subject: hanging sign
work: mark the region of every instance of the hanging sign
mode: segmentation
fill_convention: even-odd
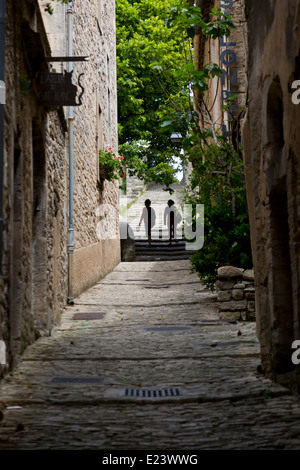
[[[72,75],[73,71],[69,72],[65,72],[63,73],[40,73],[36,85],[39,101],[41,105],[50,107],[61,106],[80,106],[82,103],[82,96],[84,92],[84,88],[81,84],[80,79],[83,74],[82,72],[78,78],[78,84],[82,91],[76,101],[76,97],[78,89],[77,86],[72,83]]]

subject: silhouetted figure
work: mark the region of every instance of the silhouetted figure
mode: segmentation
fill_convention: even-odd
[[[149,247],[151,246],[151,230],[154,226],[155,225],[156,215],[154,210],[151,206],[151,202],[150,199],[146,199],[145,202],[145,206],[143,209],[140,220],[139,225],[140,226],[142,221],[144,220],[145,228],[146,235],[148,239]]]
[[[181,217],[175,205],[174,201],[170,199],[167,203],[167,207],[165,208],[164,215],[164,225],[168,224],[169,240],[169,245],[172,245],[172,242],[173,238],[176,242],[176,234],[177,224],[181,221]]]

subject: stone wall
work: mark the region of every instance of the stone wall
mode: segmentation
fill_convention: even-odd
[[[61,71],[67,68],[67,64],[43,62],[43,56],[67,56],[66,5],[53,2],[54,14],[50,15],[44,11],[45,2],[7,0],[6,29],[6,86],[4,164],[4,188],[3,275],[0,280],[0,339],[6,342],[8,367],[13,367],[25,348],[41,335],[49,335],[54,324],[59,322],[61,310],[67,304],[70,287],[68,279],[69,269],[68,245],[69,233],[69,165],[70,149],[68,135],[68,109],[61,107],[51,108],[42,106],[38,98],[34,80],[38,72]],[[120,259],[119,221],[118,212],[118,183],[99,180],[98,148],[112,147],[117,153],[116,74],[114,8],[114,0],[101,1],[93,0],[88,2],[77,0],[73,7],[73,55],[89,56],[88,62],[74,62],[73,82],[77,84],[79,74],[83,72],[82,83],[85,89],[82,105],[74,108],[74,247],[72,290],[75,296],[90,286],[114,268]]]
[[[47,240],[46,244],[47,264],[47,275],[46,280],[49,315],[45,327],[45,332],[50,331],[53,324],[59,321],[62,308],[66,305],[68,296],[68,256],[67,252],[68,236],[68,173],[69,167],[67,155],[67,151],[68,143],[66,131],[66,125],[60,130],[60,118],[56,112],[54,111],[48,113],[48,117],[45,132],[46,162],[47,180],[45,196],[47,199],[47,222],[46,226]],[[39,275],[45,275],[44,267],[42,264]],[[40,330],[43,325],[39,325]]]
[[[0,324],[0,337],[6,344],[8,366],[12,368],[25,348],[41,334],[49,334],[53,324],[58,318],[59,308],[66,302],[66,228],[65,205],[66,197],[65,178],[67,169],[65,158],[66,136],[66,123],[60,110],[54,110],[50,113],[39,105],[34,85],[35,74],[41,69],[46,70],[47,66],[41,62],[42,57],[51,54],[39,9],[30,1],[17,2],[8,0],[6,18],[6,90],[4,148],[4,173],[3,288],[1,292],[2,306]]]
[[[115,0],[100,1],[101,9],[98,0],[89,1],[77,0],[74,4],[73,34],[74,38],[73,53],[77,55],[89,56],[88,61],[75,69],[74,81],[80,72],[84,72],[82,82],[85,89],[83,104],[74,110],[74,152],[76,161],[75,166],[74,221],[75,246],[74,261],[74,295],[78,295],[82,290],[90,286],[114,268],[120,259],[119,220],[118,205],[118,183],[104,180],[99,186],[98,171],[98,147],[105,149],[111,148],[116,154],[118,149],[117,132],[116,59],[115,32]],[[101,109],[101,136],[97,136],[99,111]],[[91,263],[84,262],[84,252]]]
[[[215,285],[217,293],[218,308],[221,320],[244,321],[255,321],[255,298],[254,275],[253,269],[244,270],[244,269],[232,266],[225,266],[219,268],[217,272],[218,278]]]
[[[292,83],[300,78],[300,0],[272,1],[247,0],[249,55],[248,63],[249,71],[249,101],[248,110],[243,129],[244,153],[247,189],[256,290],[256,307],[258,331],[261,345],[262,366],[267,376],[290,386],[300,388],[297,367],[291,360],[293,340],[300,338],[300,300],[299,296],[300,262],[300,215],[299,211],[300,199],[300,138],[299,133],[300,107],[292,102]]]
[[[234,94],[237,94],[237,98],[234,102],[234,104],[239,106],[239,109],[233,111],[233,115],[238,115],[241,111],[241,107],[246,105],[247,97],[248,82],[247,69],[247,56],[248,52],[247,27],[245,5],[245,0],[234,0],[232,6],[226,10],[230,13],[233,22],[236,29],[232,29],[229,38],[224,39],[224,43],[228,43],[228,46],[222,46],[220,50],[221,54],[224,50],[228,49],[232,50],[236,55],[236,61],[230,66],[222,66],[229,72],[232,77],[233,73],[233,69],[236,69],[237,75],[237,85],[230,82],[228,84],[230,89],[234,90]],[[226,59],[233,60],[233,58],[230,54]]]
[[[147,186],[144,182],[144,181],[134,176],[130,176],[129,171],[127,168],[126,173],[126,195],[127,199],[132,200],[133,200],[141,195],[144,190],[146,190]]]
[[[116,154],[118,149],[117,132],[115,21],[115,0],[102,1],[96,0],[85,1],[77,0],[73,5],[71,14],[73,55],[88,57],[87,61],[73,62],[72,80],[79,90],[78,79],[80,74],[84,74],[80,80],[84,90],[81,106],[74,107],[74,119],[73,123],[74,135],[74,204],[73,208],[74,228],[74,245],[72,287],[72,294],[74,298],[114,268],[120,259],[120,253],[118,201],[118,183],[100,179],[99,172],[98,150],[111,148]],[[68,9],[66,5],[54,4],[54,15],[43,14],[48,36],[53,52],[61,56],[66,55],[67,31],[65,19]],[[42,7],[48,2],[44,1],[41,3]],[[61,27],[64,20],[65,28]]]

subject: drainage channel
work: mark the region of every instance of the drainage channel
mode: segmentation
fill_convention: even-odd
[[[147,389],[137,389],[127,388],[123,390],[122,396],[128,397],[141,398],[166,398],[180,396],[182,395],[182,389],[177,387],[176,388],[160,389],[153,389],[155,390]]]
[[[186,331],[194,329],[193,327],[177,326],[154,326],[152,327],[147,327],[143,328],[144,330],[154,332],[161,332],[161,331],[165,332],[172,331],[170,332],[182,331]]]
[[[178,397],[183,395],[183,390],[179,387],[173,387],[169,388],[164,388],[160,389],[158,388],[152,389],[130,388],[119,389],[120,396],[124,398],[139,398],[148,399],[173,398]],[[104,377],[84,377],[57,376],[51,378],[51,383],[55,384],[78,385],[104,385],[111,384],[113,379]],[[111,390],[111,391],[116,398],[116,390]]]
[[[213,342],[209,344],[200,344],[195,346],[195,348],[208,348],[225,347],[237,347],[241,345],[243,343],[235,342],[221,343],[215,342]]]
[[[165,289],[170,288],[170,286],[144,286],[145,289]]]
[[[56,376],[51,379],[52,384],[53,383],[64,384],[100,384],[106,384],[110,382],[111,381],[107,378],[103,377],[78,377],[60,376]]]

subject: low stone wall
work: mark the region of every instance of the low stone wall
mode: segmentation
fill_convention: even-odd
[[[73,290],[74,298],[78,296],[84,291],[94,285],[98,281],[111,272],[120,261],[120,242],[119,237],[115,239],[107,239],[101,240],[97,243],[74,251],[73,266]]]
[[[127,168],[126,173],[126,195],[129,200],[132,200],[140,196],[145,189],[147,189],[148,185],[144,183],[144,181],[135,176],[131,176],[129,175],[129,171]]]
[[[215,285],[217,293],[218,308],[221,320],[232,320],[255,321],[256,317],[255,312],[255,298],[254,273],[252,269],[246,270],[232,266],[226,266],[219,268],[217,272],[218,278]]]
[[[120,221],[120,226],[121,248],[121,261],[126,262],[130,262],[135,261],[136,257],[135,250],[135,244],[134,233],[131,227],[128,223],[124,221]]]

